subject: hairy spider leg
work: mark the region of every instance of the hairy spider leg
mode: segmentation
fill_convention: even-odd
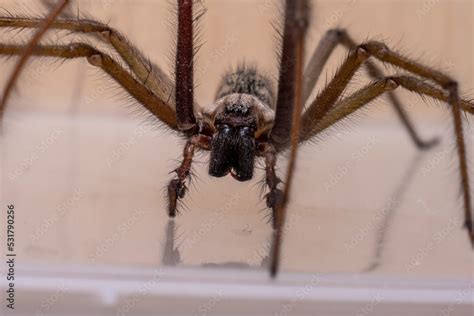
[[[327,31],[318,44],[308,63],[304,73],[304,104],[306,104],[324,68],[337,45],[341,44],[350,51],[357,47],[356,43],[348,34],[346,30],[342,29],[332,29]],[[421,150],[430,148],[439,142],[439,138],[434,138],[430,140],[426,141],[419,136],[413,123],[396,94],[392,92],[387,92],[388,99],[395,110],[399,118],[406,129],[414,144]],[[365,64],[370,77],[374,79],[382,79],[384,76],[383,71],[372,61],[368,60]]]
[[[29,43],[21,54],[20,58],[15,67],[10,77],[7,81],[6,87],[3,93],[2,97],[0,101],[0,119],[1,119],[5,110],[7,103],[9,97],[25,65],[28,60],[32,55],[33,51],[38,44],[41,39],[50,27],[54,21],[59,15],[67,6],[69,4],[69,0],[60,0],[55,7],[53,7],[51,11],[40,26]]]
[[[335,104],[355,73],[371,56],[383,62],[387,63],[429,80],[440,86],[444,91],[421,80],[408,76],[391,77],[382,80],[384,87],[377,87],[381,93],[392,90],[400,85],[409,90],[444,101],[450,105],[452,111],[455,130],[456,144],[460,167],[461,190],[463,194],[465,225],[471,242],[474,248],[474,237],[472,221],[472,206],[469,177],[466,154],[466,150],[461,111],[474,114],[474,105],[470,102],[460,99],[458,93],[458,86],[457,82],[441,72],[413,61],[389,49],[383,42],[370,41],[353,49],[332,80],[303,114],[303,121],[300,137],[302,141],[310,139],[315,134],[314,130],[320,125],[323,118],[329,113],[329,120],[324,123],[331,125],[336,122],[330,116],[334,116],[330,109],[344,110],[345,108]],[[371,94],[362,94],[362,98],[367,98]],[[361,98],[355,98],[355,103],[360,102]]]
[[[283,39],[277,107],[276,111],[275,124],[271,131],[270,138],[271,144],[279,148],[288,138],[291,144],[290,155],[287,170],[284,189],[280,199],[278,198],[274,214],[275,227],[273,235],[271,252],[270,275],[274,278],[279,270],[285,219],[292,185],[298,147],[301,122],[301,115],[303,107],[303,75],[305,44],[305,37],[309,22],[309,2],[305,0],[287,0],[285,6],[285,15]],[[288,116],[291,120],[288,126]]]

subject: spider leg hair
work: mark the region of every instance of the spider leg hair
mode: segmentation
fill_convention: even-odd
[[[86,58],[90,64],[100,68],[115,80],[124,89],[148,110],[162,122],[172,129],[177,130],[175,111],[171,106],[151,92],[146,86],[136,80],[134,76],[125,69],[116,61],[108,55],[87,44],[79,43],[72,43],[72,44],[60,46],[54,45],[42,45],[38,46],[33,50],[32,55],[36,56],[49,57],[64,59]],[[22,53],[24,46],[0,44],[0,55],[18,55]]]
[[[54,21],[50,25],[51,29],[69,31],[73,33],[96,35],[95,37],[108,44],[116,51],[127,65],[134,76],[159,98],[163,100],[171,107],[175,108],[175,94],[173,81],[163,70],[146,58],[142,52],[137,48],[123,35],[118,31],[104,23],[90,19],[63,17]],[[41,24],[43,20],[38,18],[28,17],[0,17],[0,27],[7,28],[38,28]]]
[[[167,189],[168,201],[168,215],[172,218],[178,216],[178,201],[184,198],[187,191],[186,181],[191,175],[191,169],[194,156],[197,149],[209,150],[211,141],[210,137],[198,134],[191,137],[186,144],[183,151],[183,159],[180,166],[175,171],[177,176],[169,182]]]
[[[461,109],[465,109],[470,105],[469,102],[453,99],[451,92],[444,92],[438,88],[416,77],[403,75],[405,76],[394,76],[385,78],[372,83],[336,103],[325,115],[310,128],[302,130],[306,132],[301,134],[300,141],[306,141],[318,135],[322,132],[382,95],[390,92],[401,86],[410,91],[439,100],[451,103],[454,115],[455,128],[458,154],[460,162],[461,180],[462,189],[464,200],[464,210],[465,226],[469,234],[470,241],[474,244],[474,237],[472,227],[471,201],[469,180],[467,170],[466,148],[464,142],[461,117]],[[459,126],[459,130],[456,126]]]
[[[285,182],[285,186],[281,195],[275,206],[274,217],[274,224],[275,228],[273,233],[271,251],[270,276],[275,277],[279,270],[284,226],[294,172],[299,141],[299,137],[301,122],[301,114],[303,107],[303,75],[305,44],[305,37],[309,22],[309,2],[305,0],[286,0],[285,7],[285,14],[282,53],[280,69],[279,87],[275,121],[274,126],[270,135],[271,145],[280,146],[288,137],[291,143],[291,147]],[[288,127],[288,117],[290,124]]]
[[[349,50],[354,50],[357,46],[355,42],[344,29],[330,29],[323,37],[317,46],[309,61],[308,65],[305,70],[304,77],[303,99],[306,104],[321,74],[323,69],[337,45],[342,45]],[[394,108],[398,116],[417,148],[422,149],[428,149],[437,144],[438,140],[437,138],[427,141],[422,140],[418,134],[413,123],[396,94],[392,92],[387,93],[389,101]],[[370,77],[375,80],[385,77],[383,72],[376,64],[369,60],[364,63]]]
[[[39,24],[38,29],[29,43],[24,48],[20,55],[20,58],[13,71],[10,77],[7,81],[6,87],[0,100],[0,120],[6,108],[8,99],[20,75],[28,60],[32,55],[35,48],[38,44],[41,39],[51,26],[54,21],[69,4],[69,0],[60,0],[52,9],[48,16]]]
[[[177,122],[178,128],[183,131],[189,131],[196,126],[196,119],[194,113],[194,56],[196,51],[194,45],[194,23],[195,21],[193,13],[194,0],[178,0],[178,33],[175,66],[175,94]]]

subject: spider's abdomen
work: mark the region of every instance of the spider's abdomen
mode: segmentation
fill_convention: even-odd
[[[231,94],[246,94],[254,96],[263,103],[272,108],[274,108],[275,102],[275,96],[274,94],[271,80],[258,72],[256,68],[244,66],[240,66],[235,70],[224,75],[219,86],[216,97],[216,100]]]

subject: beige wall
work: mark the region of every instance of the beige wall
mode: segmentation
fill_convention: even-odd
[[[392,46],[431,65],[443,68],[460,80],[463,91],[472,91],[474,78],[473,55],[473,2],[469,0],[347,0],[335,1],[321,0],[314,4],[313,23],[308,46],[309,51],[315,47],[325,30],[337,26],[347,27],[356,39],[361,41],[368,38],[384,39]],[[277,70],[275,56],[275,36],[270,23],[277,17],[274,0],[204,0],[203,5],[208,9],[202,24],[202,40],[204,44],[199,54],[197,66],[197,99],[204,105],[212,102],[217,83],[223,71],[243,60],[259,65],[264,71],[275,74]],[[83,113],[101,112],[108,115],[117,112],[121,115],[128,115],[130,111],[118,106],[116,95],[122,96],[100,72],[87,65],[84,61],[69,62],[59,67],[55,63],[50,67],[44,62],[33,64],[22,78],[19,97],[14,98],[11,108],[24,109],[64,111],[75,105]],[[109,23],[124,33],[155,62],[169,72],[172,58],[173,32],[166,25],[173,20],[169,1],[159,0],[93,0],[76,0],[80,10]],[[16,12],[41,13],[39,1],[0,0],[0,6]],[[327,71],[328,76],[332,75],[344,56],[344,49],[339,49]],[[0,32],[1,42],[19,36],[14,32]],[[55,42],[59,36],[53,35],[50,40]],[[356,85],[362,84],[365,80],[357,79]],[[73,37],[62,37],[65,42]],[[418,104],[420,99],[410,97]],[[28,34],[22,33],[23,38]]]

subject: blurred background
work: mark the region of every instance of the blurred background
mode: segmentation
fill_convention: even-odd
[[[252,182],[238,183],[231,179],[214,179],[207,175],[207,154],[197,157],[195,163],[196,180],[185,200],[186,208],[174,222],[168,222],[164,188],[172,177],[169,173],[180,164],[183,140],[158,128],[153,120],[145,116],[136,102],[130,101],[116,84],[84,60],[61,62],[42,59],[32,61],[22,76],[4,118],[1,140],[1,205],[14,204],[17,211],[17,256],[23,264],[98,267],[123,267],[149,269],[166,265],[258,268],[266,266],[270,233],[261,193],[262,163]],[[440,136],[442,144],[422,154],[415,148],[393,110],[382,97],[339,127],[328,131],[317,143],[304,145],[300,150],[284,245],[282,271],[330,274],[433,279],[440,278],[467,280],[472,278],[473,253],[465,231],[461,229],[462,205],[459,195],[457,160],[453,150],[451,120],[445,106],[399,90],[399,94],[424,140]],[[474,73],[473,0],[320,0],[314,1],[312,25],[307,46],[309,56],[326,30],[336,27],[345,27],[356,41],[376,39],[386,41],[389,46],[458,78],[464,96],[472,98]],[[201,24],[201,43],[196,66],[196,98],[201,106],[211,106],[222,73],[243,61],[254,64],[271,76],[277,75],[276,48],[278,44],[272,24],[278,19],[277,0],[203,0],[196,3],[206,11]],[[161,0],[75,0],[70,12],[94,17],[119,30],[147,56],[168,73],[172,74],[174,37],[173,26],[173,5]],[[46,12],[40,1],[0,0],[0,7],[14,14],[39,16]],[[315,92],[320,90],[342,62],[347,52],[339,46],[324,72]],[[28,31],[0,30],[0,42],[24,43],[32,35]],[[52,32],[44,42],[96,41],[90,37]],[[0,57],[2,89],[15,60]],[[472,157],[474,135],[472,126],[466,128],[466,140]],[[349,91],[365,84],[368,79],[360,71]],[[284,174],[286,158],[281,157],[279,173]],[[387,74],[398,73],[388,66]]]

